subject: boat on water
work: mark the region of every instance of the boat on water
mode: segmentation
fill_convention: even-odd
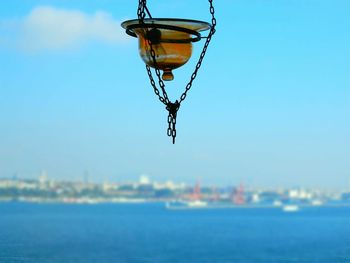
[[[299,206],[297,205],[284,205],[282,208],[283,211],[286,212],[295,212],[299,211]]]
[[[190,207],[205,207],[209,204],[207,202],[199,200],[197,200],[193,201],[187,202],[187,205]]]
[[[315,199],[317,200],[313,200],[311,204],[313,205],[311,206],[319,206],[323,205],[323,202],[319,200]]]
[[[208,203],[204,201],[199,200],[189,201],[185,201],[179,200],[181,201],[175,201],[167,202],[166,204],[166,208],[169,209],[176,209],[193,208],[203,208],[208,206]]]
[[[276,200],[273,202],[273,206],[279,207],[283,205],[281,201],[277,200]]]

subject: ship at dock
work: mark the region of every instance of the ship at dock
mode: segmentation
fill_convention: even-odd
[[[192,193],[187,196],[183,199],[179,199],[168,202],[167,201],[165,205],[167,209],[194,209],[217,208],[240,207],[245,207],[246,201],[244,194],[244,188],[242,184],[238,187],[233,189],[232,194],[228,198],[226,202],[219,201],[218,193],[214,191],[212,192],[214,193],[210,200],[203,200],[202,197],[200,184],[201,183],[197,182],[194,188]]]
[[[196,208],[203,208],[208,206],[208,202],[201,200],[201,191],[200,184],[201,183],[197,182],[191,194],[187,196],[187,198],[183,200],[182,199],[178,200],[171,201],[166,203],[166,208],[169,209],[177,209]]]
[[[171,201],[166,202],[165,205],[166,209],[172,210],[189,209],[225,209],[230,208],[243,209],[256,208],[254,209],[265,208],[276,209],[286,213],[299,212],[305,208],[310,207],[317,207],[325,205],[323,201],[315,198],[311,199],[299,198],[301,199],[295,198],[295,193],[291,191],[292,197],[287,194],[279,194],[272,192],[263,192],[259,195],[251,192],[246,192],[243,184],[232,188],[231,192],[222,192],[220,193],[214,189],[204,191],[204,194],[201,193],[201,187],[199,182],[197,182],[192,191],[189,193]]]

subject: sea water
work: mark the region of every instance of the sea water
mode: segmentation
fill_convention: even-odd
[[[305,208],[293,213],[287,213],[278,208],[205,209],[167,210],[163,203],[74,205],[64,204],[31,204],[11,202],[12,203],[0,203],[0,262],[48,263],[131,262],[204,262],[309,262],[327,263],[350,262],[350,207],[337,207],[329,208],[323,207]]]

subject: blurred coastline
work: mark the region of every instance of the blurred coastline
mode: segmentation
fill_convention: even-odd
[[[133,203],[156,202],[165,202],[167,208],[208,208],[245,207],[249,208],[264,207],[286,207],[294,210],[304,206],[350,206],[350,191],[329,191],[317,189],[295,188],[266,189],[254,188],[241,184],[233,186],[218,187],[214,186],[203,186],[198,182],[194,185],[188,185],[184,183],[175,183],[171,181],[163,182],[153,182],[146,176],[141,176],[139,181],[119,183],[115,182],[94,183],[87,180],[77,181],[60,181],[51,179],[44,173],[36,179],[6,178],[0,179],[0,202],[8,202],[13,201],[37,203],[68,203],[87,204],[110,203]]]

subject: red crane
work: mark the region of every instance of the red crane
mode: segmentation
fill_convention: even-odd
[[[233,190],[232,197],[232,202],[237,205],[241,205],[245,204],[244,188],[243,184],[240,184],[239,187],[235,187]]]
[[[191,196],[191,199],[194,200],[200,200],[201,198],[201,194],[200,183],[198,180],[193,190],[193,192]]]

